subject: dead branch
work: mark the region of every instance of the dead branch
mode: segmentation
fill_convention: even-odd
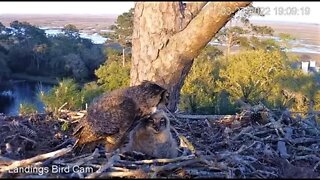
[[[64,106],[65,107],[68,103],[69,102],[65,102],[63,105],[58,108],[58,112],[60,112]]]
[[[67,147],[67,148],[62,149],[52,152],[44,154],[39,155],[31,158],[18,161],[14,161],[13,163],[8,166],[0,166],[0,172],[6,172],[6,171],[14,169],[14,168],[27,166],[33,163],[50,158],[54,159],[56,158],[64,155],[71,151],[72,149],[71,147]]]
[[[210,120],[214,120],[231,119],[235,119],[238,117],[235,115],[187,115],[179,114],[175,114],[176,117],[182,119],[200,120],[206,119]]]
[[[101,177],[105,177],[109,178],[112,177],[116,177],[125,178],[123,177],[129,178],[133,178],[131,177],[138,178],[146,178],[148,177],[147,173],[142,170],[138,169],[139,170],[132,170],[117,172],[106,172],[101,174]]]
[[[36,141],[33,140],[24,136],[20,135],[18,136],[28,141],[34,143],[32,144],[37,144]]]
[[[188,156],[181,156],[176,158],[168,159],[154,159],[146,160],[134,161],[118,160],[117,161],[117,162],[127,164],[146,164],[163,163],[171,163],[175,162],[188,160],[196,158],[195,157],[195,155],[190,155]]]
[[[11,159],[6,157],[0,156],[0,165],[7,165],[12,163],[13,162],[15,161]]]
[[[309,177],[310,172],[305,171],[305,169],[313,170],[315,177],[319,176],[320,159],[319,154],[320,139],[319,126],[307,118],[292,118],[290,113],[286,115],[287,121],[283,120],[283,113],[279,112],[275,114],[264,107],[263,112],[267,112],[274,119],[263,125],[242,119],[248,115],[249,110],[238,115],[234,115],[235,119],[210,120],[210,117],[200,116],[194,119],[195,115],[186,115],[182,118],[177,116],[175,120],[180,123],[173,123],[171,129],[175,133],[173,137],[181,143],[179,149],[180,156],[172,159],[140,159],[145,156],[139,153],[133,154],[111,154],[111,157],[100,156],[98,149],[91,153],[78,156],[62,156],[69,152],[68,148],[60,149],[72,143],[73,138],[66,133],[62,135],[68,140],[60,140],[54,139],[54,143],[59,143],[56,147],[50,147],[42,142],[43,137],[39,138],[31,133],[24,133],[26,127],[35,131],[38,135],[42,135],[43,129],[38,130],[36,126],[40,124],[42,128],[48,126],[47,116],[35,117],[37,121],[28,121],[27,118],[13,117],[9,120],[4,117],[1,123],[1,131],[5,131],[0,138],[1,155],[0,160],[0,177],[13,176],[6,171],[16,167],[31,165],[35,167],[57,165],[64,167],[77,166],[94,168],[96,172],[89,174],[84,173],[56,174],[46,174],[46,177],[90,178],[99,177],[147,178],[154,177],[160,178],[164,177],[169,178],[175,177],[192,178],[198,178],[202,177],[209,178],[262,178],[295,177],[297,173],[302,177]],[[21,158],[23,154],[28,153],[27,148],[21,144],[28,145],[37,143],[37,147],[43,148],[52,155],[45,157],[42,152],[32,158]],[[72,115],[78,113],[61,109],[63,118],[70,122],[74,122]],[[19,173],[14,176],[21,178],[38,177],[28,174]],[[238,120],[242,126],[229,126]],[[252,105],[251,109],[256,109],[258,114],[260,109]],[[56,128],[61,123],[55,123],[52,127]],[[47,134],[56,135],[55,130]],[[181,151],[187,152],[181,156]],[[241,123],[245,121],[250,123]]]
[[[116,152],[116,153],[112,155],[110,159],[99,169],[95,172],[87,176],[86,179],[91,179],[99,177],[103,172],[113,166],[114,162],[121,157],[119,157],[119,152]]]
[[[304,160],[319,161],[320,161],[320,158],[317,156],[313,154],[307,154],[309,155],[301,156],[295,156],[293,161]]]
[[[185,161],[175,163],[171,163],[166,165],[160,166],[151,166],[151,170],[155,172],[154,173],[152,176],[152,177],[156,177],[159,172],[172,170],[177,168],[181,168],[190,164],[194,164],[202,161],[198,158],[194,158],[196,159],[193,159]]]

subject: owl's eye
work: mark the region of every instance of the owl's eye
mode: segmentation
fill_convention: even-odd
[[[163,118],[161,118],[160,121],[161,126],[165,126],[166,124],[166,120]]]

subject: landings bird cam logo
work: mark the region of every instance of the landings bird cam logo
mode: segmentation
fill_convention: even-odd
[[[26,174],[32,174],[43,175],[51,173],[52,174],[59,174],[78,173],[93,173],[94,171],[93,167],[89,167],[75,166],[65,166],[53,165],[49,167],[48,167],[26,166],[28,167],[17,167],[8,171],[11,174],[17,174],[21,173]]]

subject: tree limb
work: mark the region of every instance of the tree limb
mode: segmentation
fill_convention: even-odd
[[[7,166],[1,166],[0,168],[0,172],[5,172],[12,169],[22,166],[27,166],[33,163],[50,158],[54,159],[56,158],[64,155],[71,151],[72,151],[72,147],[68,147],[59,150],[44,154],[39,155],[31,158],[18,161],[14,161],[11,165]]]
[[[204,2],[199,1],[201,2],[197,1],[194,2],[192,1],[188,2],[187,2],[186,6],[187,10],[189,10],[192,15],[195,16],[201,11],[201,9],[209,2],[202,1]]]
[[[192,59],[198,55],[200,51],[214,36],[228,21],[240,8],[248,6],[251,2],[210,2],[206,4],[195,18],[193,18],[186,28],[182,31],[174,35],[170,41],[167,47],[169,49],[178,49],[181,55],[185,57],[184,59]]]
[[[186,7],[184,14],[184,18],[182,24],[183,22],[182,29],[182,30],[185,29],[190,22],[201,10],[208,2],[188,2],[186,3]]]

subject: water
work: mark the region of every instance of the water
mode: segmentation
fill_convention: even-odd
[[[91,34],[89,34],[81,32],[79,33],[81,38],[89,39],[93,42],[91,43],[98,44],[102,44],[106,42],[107,38],[103,37],[97,33]],[[59,33],[63,33],[61,29],[57,28],[52,28],[42,27],[39,29],[42,29],[46,31],[44,32],[48,35],[58,35]],[[110,32],[108,31],[106,30],[106,32]]]
[[[45,108],[44,109],[44,105],[38,97],[38,93],[41,91],[48,92],[53,86],[53,85],[42,83],[38,83],[23,81],[25,82],[19,82],[13,83],[10,90],[8,90],[0,92],[0,113],[3,113],[7,115],[18,115],[19,113],[19,108],[21,103],[30,103],[34,104],[37,108],[38,112],[44,112]]]
[[[318,45],[306,43],[304,40],[297,39],[295,40],[289,41],[289,45],[293,46],[287,50],[290,52],[301,53],[305,53],[320,54],[320,46]],[[208,43],[211,45],[222,46],[227,46],[226,44],[218,42],[216,39]],[[280,42],[280,38],[276,36],[258,36],[258,35],[255,37],[264,38],[270,38],[275,40],[278,42]],[[236,44],[235,46],[237,46]]]

